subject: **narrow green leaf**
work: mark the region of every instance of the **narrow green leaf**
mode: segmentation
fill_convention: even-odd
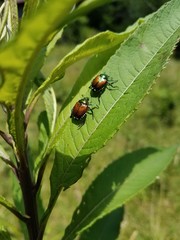
[[[39,169],[39,167],[44,160],[43,157],[48,144],[48,141],[51,134],[54,129],[56,118],[57,107],[55,94],[53,88],[49,88],[44,92],[43,97],[46,111],[41,112],[38,119],[39,135],[39,150],[38,152],[39,154],[35,161],[35,168],[34,166],[35,175],[36,175]],[[38,201],[39,216],[41,217],[43,215],[44,211],[44,209],[41,198],[40,193],[38,193],[37,201]]]
[[[102,53],[97,55],[88,63],[79,79],[79,85],[77,83],[72,91],[71,96],[75,96],[73,100],[69,97],[65,105],[58,118],[54,133],[50,141],[49,150],[56,148],[56,154],[54,166],[51,174],[52,182],[57,183],[52,186],[52,200],[61,187],[67,188],[81,177],[83,170],[87,165],[91,154],[103,146],[115,133],[131,114],[147,93],[153,84],[155,79],[161,71],[166,63],[180,35],[180,20],[179,16],[180,8],[179,0],[173,0],[163,7],[143,24],[125,41],[111,58],[109,58],[107,52]],[[73,123],[70,118],[71,110],[75,103],[84,96],[91,97],[89,87],[94,76],[96,76],[97,72],[108,74],[114,80],[118,80],[116,86],[120,89],[111,91],[107,89],[102,95],[99,109],[94,109],[94,120],[91,116],[87,116],[86,123],[79,130],[77,125]],[[93,96],[91,99],[92,105],[97,105],[99,100]],[[102,69],[102,63],[105,65]],[[105,64],[108,59],[109,61]]]
[[[52,134],[53,130],[54,130],[56,118],[57,112],[57,105],[55,93],[52,87],[48,88],[44,93],[43,96],[45,107],[47,113],[49,128],[50,134]]]
[[[24,207],[22,195],[21,189],[18,181],[17,180],[17,179],[13,173],[11,175],[12,189],[12,193],[13,201],[16,207],[19,211],[24,212]]]
[[[40,113],[38,119],[39,136],[39,138],[38,136],[39,141],[38,156],[35,161],[35,164],[34,169],[36,173],[39,167],[40,162],[41,163],[43,155],[47,145],[50,133],[49,125],[48,120],[47,113],[48,112],[44,111]]]
[[[124,212],[124,208],[122,207],[119,208],[113,211],[109,214],[100,219],[94,224],[80,235],[79,240],[90,240],[94,239],[99,240],[115,240],[119,236],[120,230],[120,225],[123,219]]]
[[[63,32],[63,29],[59,30],[61,31],[56,31],[52,36],[50,41],[49,42],[47,48],[46,55],[47,57],[55,46],[57,42],[61,37]]]
[[[9,3],[10,2],[5,2],[1,5],[0,10],[0,38],[1,42],[5,37],[7,41],[7,39],[8,39],[6,26],[7,22],[8,15]]]
[[[75,236],[91,226],[94,222],[118,208],[124,204],[141,191],[153,182],[158,175],[167,167],[174,157],[177,149],[177,147],[173,147],[162,150],[158,150],[151,148],[141,149],[126,155],[114,162],[110,165],[99,175],[86,192],[82,199],[80,206],[76,210],[73,216],[71,223],[66,230],[63,240],[71,239],[75,239]]]
[[[13,206],[13,204],[8,201],[4,197],[0,196],[0,204],[10,211],[12,213],[18,218],[23,221],[25,221],[29,218],[28,217],[23,215],[19,212],[15,206]]]
[[[35,170],[36,172],[38,168],[40,163],[43,161],[43,156],[48,144],[49,139],[54,129],[56,119],[57,107],[56,99],[54,91],[52,87],[46,90],[43,95],[44,102],[46,111],[41,112],[38,119],[39,135],[39,154],[36,160],[35,161]]]
[[[11,38],[17,33],[18,27],[18,17],[17,4],[16,0],[7,0],[1,5],[0,10],[0,40],[5,42],[9,40]]]
[[[12,34],[12,36],[15,36],[16,32],[17,33],[19,25],[18,13],[17,2],[16,0],[9,0],[10,4],[10,27]]]

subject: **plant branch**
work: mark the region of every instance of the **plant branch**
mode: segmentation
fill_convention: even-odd
[[[38,219],[38,212],[37,208],[36,195],[34,191],[34,184],[33,184],[29,168],[27,164],[27,159],[21,159],[25,156],[20,155],[20,160],[19,173],[18,171],[20,184],[21,187],[24,201],[25,211],[26,215],[30,216],[29,217],[29,221],[26,222],[27,227],[29,235],[30,240],[36,240],[38,235],[39,224]]]
[[[13,149],[13,140],[11,136],[12,135],[9,135],[0,130],[0,135]]]

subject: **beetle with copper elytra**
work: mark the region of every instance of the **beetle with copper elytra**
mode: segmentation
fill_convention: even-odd
[[[93,107],[93,108],[89,106],[92,104],[89,102],[89,98],[87,97],[85,97],[81,99],[77,102],[76,103],[73,108],[71,112],[70,118],[71,118],[76,121],[78,121],[80,128],[83,124],[84,125],[86,119],[87,113],[92,115],[92,117],[94,117],[93,110],[95,108],[98,108],[98,106]]]
[[[89,87],[93,92],[101,94],[106,88],[110,90],[117,89],[118,89],[118,87],[113,85],[115,84],[114,83],[118,81],[116,80],[112,80],[108,75],[104,74],[100,74],[95,77],[91,83],[91,86]]]

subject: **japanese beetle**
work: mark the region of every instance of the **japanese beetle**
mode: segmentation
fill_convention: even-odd
[[[92,96],[96,96],[100,97],[102,93],[103,93],[106,88],[110,90],[117,89],[119,88],[116,86],[114,86],[114,83],[118,81],[116,81],[111,79],[110,78],[108,75],[104,74],[100,74],[95,77],[91,83],[91,86],[89,87],[92,91]]]
[[[93,108],[90,107],[91,103],[90,105],[89,98],[87,97],[85,97],[81,99],[77,102],[76,103],[73,108],[71,112],[70,118],[71,118],[76,121],[73,122],[79,123],[79,127],[80,127],[84,124],[86,119],[87,113],[92,115],[94,117],[93,113],[93,109],[96,108],[98,108],[98,106],[97,106]]]

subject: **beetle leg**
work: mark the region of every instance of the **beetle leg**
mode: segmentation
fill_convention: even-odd
[[[117,80],[109,79],[108,82],[109,83],[115,83],[119,81]]]
[[[98,95],[98,101],[100,106],[100,98],[101,94]]]
[[[111,84],[110,82],[107,86],[108,91],[109,90],[113,90],[117,89],[118,91],[119,87],[117,86],[112,85],[115,83],[113,81]],[[110,87],[111,87],[111,88],[110,89]]]
[[[99,105],[95,105],[92,109],[99,109]]]
[[[88,114],[92,115],[92,119],[94,119],[94,116],[93,109],[91,108],[88,109]]]
[[[80,129],[85,123],[87,115],[86,114],[80,119],[80,123],[78,125],[78,129]]]

